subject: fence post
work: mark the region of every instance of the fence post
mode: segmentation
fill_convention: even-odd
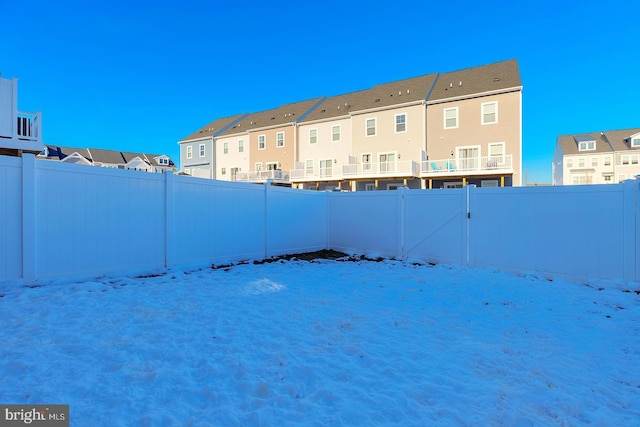
[[[269,230],[268,211],[269,212],[268,206],[269,202],[269,194],[272,180],[267,180],[264,184],[264,257],[269,258],[268,236]]]
[[[23,154],[22,157],[22,278],[27,281],[36,280],[35,251],[35,156],[32,154]]]
[[[172,266],[174,262],[173,255],[173,249],[174,241],[172,237],[172,233],[174,221],[174,176],[172,172],[165,172],[165,184],[164,188],[165,194],[164,219],[164,265],[166,269]]]
[[[638,221],[640,217],[638,210],[638,196],[640,192],[640,180],[625,180],[622,185],[623,187],[623,266],[623,280],[627,282],[635,281],[639,281],[639,275],[640,261],[638,260],[639,250],[639,241],[640,233],[638,229],[639,226]]]
[[[326,222],[325,231],[325,249],[327,250],[332,249],[330,246],[331,241],[330,237],[331,221],[331,217],[332,219],[330,208],[331,210],[331,202],[330,202],[333,192],[324,192],[324,196],[326,201],[325,205],[326,213],[325,218]]]
[[[395,253],[396,253],[395,257],[398,259],[405,259],[405,234],[406,198],[409,190],[405,187],[399,187],[397,190],[397,195],[396,199],[397,203],[397,223],[396,225],[397,235]]]
[[[464,234],[465,238],[464,243],[464,265],[470,265],[470,258],[471,236],[472,229],[471,228],[471,193],[475,190],[476,186],[473,184],[465,186],[465,198],[463,214],[464,214],[465,227]]]

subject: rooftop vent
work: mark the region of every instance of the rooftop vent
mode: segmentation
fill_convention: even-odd
[[[499,77],[494,77],[493,80],[495,82],[497,82],[501,80]]]
[[[462,81],[459,81],[459,85],[461,88],[462,84]]]
[[[408,88],[406,92],[408,95],[410,92],[410,91]]]
[[[453,83],[450,83],[449,87],[452,88],[453,87]]]
[[[399,95],[402,95],[402,91],[399,91]]]
[[[377,98],[373,101],[376,102],[380,102],[380,98]]]
[[[322,109],[321,112],[322,113],[326,112],[326,109]]]

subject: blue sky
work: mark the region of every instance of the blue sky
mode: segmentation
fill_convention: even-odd
[[[557,3],[553,1],[520,2],[497,0],[489,3],[416,1],[388,2],[381,6],[365,1],[229,2],[187,0],[134,4],[124,0],[90,2],[33,0],[27,3],[13,2],[3,5],[0,51],[0,71],[4,76],[19,78],[19,109],[28,112],[43,111],[45,143],[56,145],[105,148],[167,154],[179,161],[177,141],[216,118],[273,108],[291,102],[368,88],[373,85],[434,72],[445,72],[514,58],[518,59],[523,85],[523,176],[530,183],[550,183],[554,145],[557,135],[636,127],[640,126],[638,103],[640,96],[640,34],[634,21],[640,13],[640,5],[627,1]]]

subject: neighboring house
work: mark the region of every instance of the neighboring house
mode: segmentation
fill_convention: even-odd
[[[49,145],[46,145],[42,151],[38,154],[37,158],[47,160],[86,165],[122,169],[127,169],[158,173],[175,170],[175,164],[168,156],[164,155],[123,152],[118,151],[92,148],[88,149],[80,148],[61,147]]]
[[[219,133],[214,145],[217,162],[213,178],[257,182],[269,179],[299,188],[359,190],[393,189],[403,186],[411,188],[451,188],[474,184],[478,186],[509,186],[522,184],[522,86],[516,59],[442,74],[434,73],[374,86],[370,89],[288,105],[276,109],[248,115]]]
[[[234,116],[217,119],[178,142],[180,149],[180,167],[182,173],[193,176],[212,179],[216,179],[216,142],[220,133],[235,124],[248,114],[239,114]],[[248,156],[248,148],[245,155]]]
[[[218,135],[220,140],[216,146],[216,154],[218,161],[216,168],[216,178],[224,180],[254,182],[264,182],[268,180],[284,185],[290,185],[289,176],[290,170],[294,168],[297,145],[297,123],[316,107],[325,98],[316,98],[300,102],[287,104],[277,108],[256,113],[246,116],[229,128]],[[237,158],[230,154],[234,145],[234,141],[243,141],[247,146],[249,157],[249,170],[242,170],[242,166],[237,162]]]
[[[45,148],[42,139],[42,117],[40,112],[32,113],[22,112],[18,110],[18,78],[11,79],[3,78],[0,72],[0,155],[5,155],[20,156],[23,152],[27,152],[35,154],[39,153]]]
[[[560,136],[557,139],[552,167],[553,185],[607,184],[616,183],[633,178],[640,173],[640,128],[629,129]]]
[[[520,186],[522,181],[522,86],[516,59],[447,73],[440,75],[427,101],[427,142],[426,151],[428,156],[422,163],[421,171],[428,188],[460,187],[469,184],[480,186]]]

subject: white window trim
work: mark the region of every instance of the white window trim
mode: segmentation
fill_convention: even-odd
[[[340,142],[341,140],[342,133],[341,129],[341,125],[332,125],[331,128],[331,136],[332,142]],[[338,128],[338,139],[334,139],[334,131],[333,133],[334,128]]]
[[[206,153],[206,149],[205,144],[199,144],[199,156],[200,158],[205,157]]]
[[[578,147],[579,151],[592,151],[596,150],[596,142],[594,141],[581,141],[580,143],[579,141]],[[588,143],[593,143],[593,148],[588,148]],[[585,148],[582,147],[584,146]]]
[[[244,152],[244,140],[239,140],[238,143],[238,152],[241,153],[239,152]]]
[[[395,114],[394,117],[394,133],[397,134],[402,133],[406,133],[408,128],[408,114],[404,112],[403,113]],[[400,116],[404,116],[405,118],[404,124],[405,128],[403,131],[398,131],[397,128],[398,123],[397,122],[397,118]]]
[[[630,146],[636,148],[636,147],[640,147],[640,136],[635,136],[637,137],[632,137],[630,142]]]
[[[369,173],[372,169],[373,165],[372,159],[373,161],[373,156],[371,152],[366,152],[368,153],[361,153],[360,158],[360,162],[362,166],[362,172],[369,171]],[[368,156],[370,161],[366,162],[364,160],[364,156]],[[365,170],[365,165],[367,165],[367,167]]]
[[[489,101],[491,102],[486,102],[481,104],[481,125],[490,125],[497,124],[498,122],[498,102],[496,101]],[[485,114],[484,110],[485,106],[486,106],[491,104],[495,104],[495,121],[491,122],[485,122]]]
[[[443,123],[444,129],[457,129],[459,126],[459,120],[460,122],[459,113],[459,108],[457,107],[449,107],[451,108],[447,108],[443,109]],[[447,111],[453,111],[451,110],[455,111],[456,119],[456,126],[452,126],[448,127],[447,124]]]
[[[264,134],[260,134],[262,135],[258,135],[258,150],[265,150],[266,148],[266,135]],[[260,146],[260,142],[261,138],[262,138],[264,142],[264,145],[261,149]]]
[[[283,148],[285,145],[285,133],[283,132],[277,132],[276,135],[276,147],[279,148]],[[282,145],[280,145],[279,136],[282,135]]]
[[[224,142],[223,145],[223,154],[229,154],[229,144],[228,142]]]
[[[371,118],[366,118],[364,122],[365,126],[365,136],[368,137],[373,137],[377,136],[377,118],[373,117],[369,117]],[[375,121],[374,122],[374,125],[373,130],[374,128],[374,133],[370,135],[368,133],[368,127],[367,123],[371,120]]]
[[[312,159],[306,159],[304,165],[304,172],[306,177],[308,175],[306,174],[312,175],[314,172],[315,167],[314,160]],[[309,162],[311,162],[311,168],[309,168]]]
[[[365,191],[375,191],[375,183],[365,183]]]
[[[500,158],[499,164],[502,165],[505,163],[506,149],[506,143],[504,142],[495,142],[493,143],[489,143],[488,146],[488,150],[487,155],[490,160],[493,157],[491,153],[491,147],[494,146],[502,146],[502,154]]]
[[[309,130],[309,144],[317,144],[318,142],[318,129],[316,128],[312,128],[310,129]],[[315,131],[315,142],[312,142],[312,132]]]
[[[187,146],[186,149],[186,158],[188,159],[192,159],[193,155],[193,147],[191,146]]]
[[[263,170],[262,167],[262,162],[256,162],[254,166],[255,166],[255,171],[258,172]]]

